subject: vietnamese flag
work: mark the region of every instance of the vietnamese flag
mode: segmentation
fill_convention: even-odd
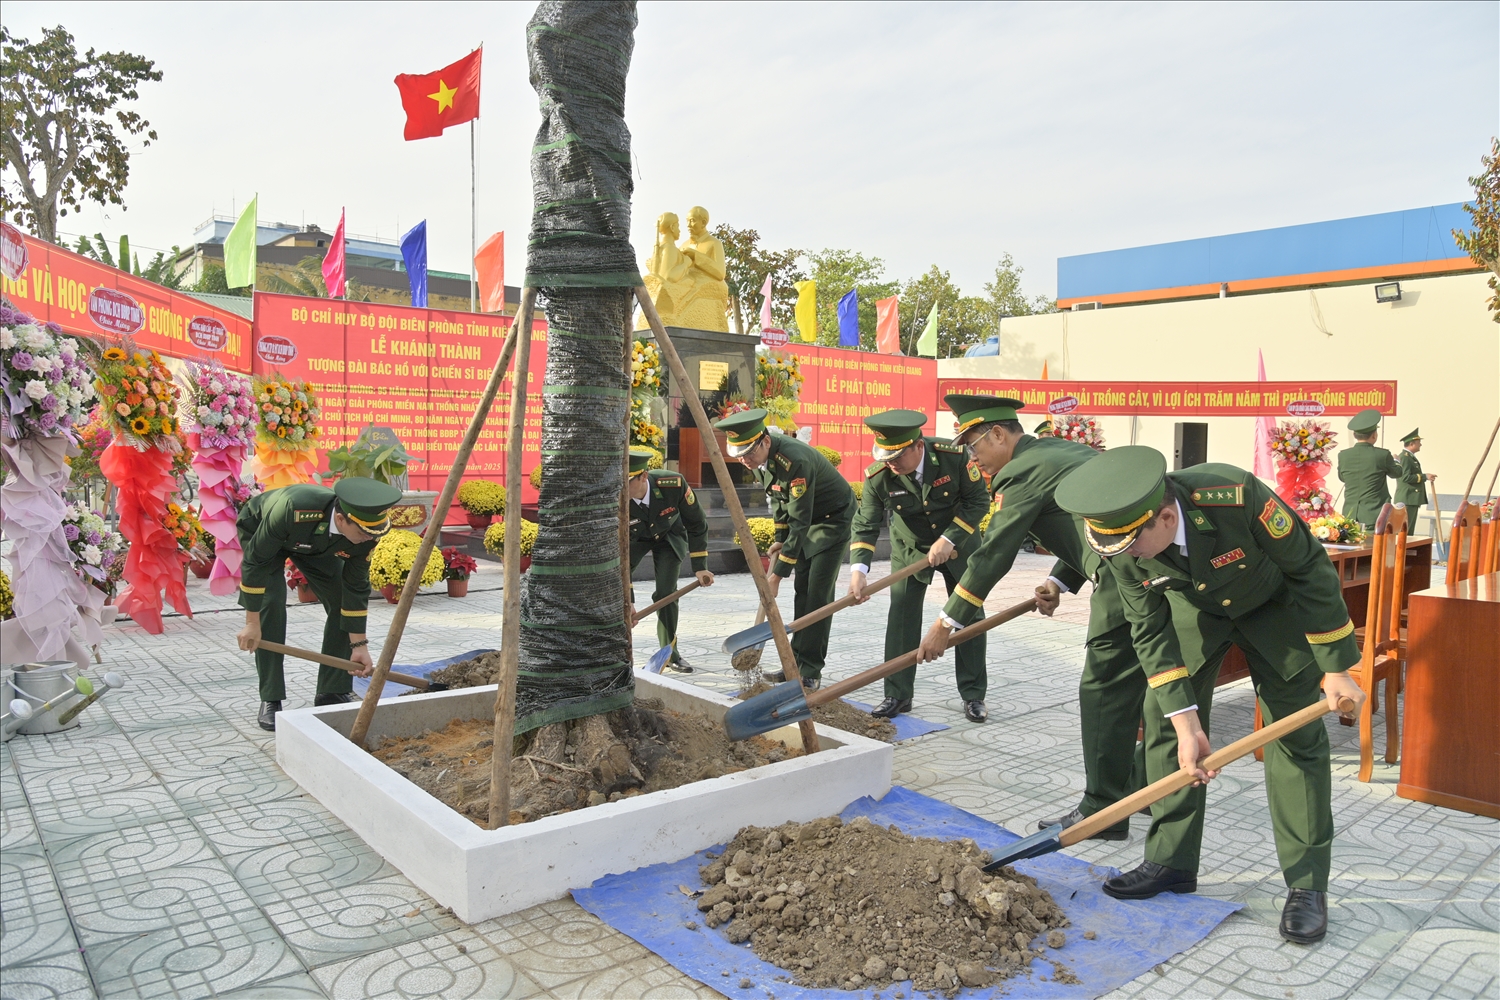
[[[440,135],[448,127],[479,118],[482,47],[439,71],[423,75],[401,74],[395,78],[407,118],[403,137],[408,141]]]

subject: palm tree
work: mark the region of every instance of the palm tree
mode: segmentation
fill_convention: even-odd
[[[301,259],[295,266],[290,276],[286,277],[274,272],[268,272],[258,275],[257,286],[262,290],[278,293],[323,298],[329,298],[322,272],[322,257],[308,256]],[[370,301],[369,296],[357,280],[351,278],[346,281],[345,301]]]

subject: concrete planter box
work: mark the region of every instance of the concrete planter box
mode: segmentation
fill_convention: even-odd
[[[729,838],[746,824],[766,826],[835,814],[860,796],[882,797],[891,787],[893,750],[889,744],[820,726],[821,753],[493,831],[481,829],[347,740],[358,709],[358,704],[282,712],[277,719],[277,760],[287,773],[405,875],[465,921],[474,923],[564,896],[570,888],[588,886],[601,876],[677,859]],[[386,737],[406,737],[441,729],[454,719],[493,717],[494,686],[383,700],[368,734],[371,747]],[[638,696],[660,698],[669,709],[721,719],[731,700],[669,677],[636,673]],[[791,746],[801,746],[796,725],[768,734]]]

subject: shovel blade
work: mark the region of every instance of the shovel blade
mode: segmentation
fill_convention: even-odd
[[[773,637],[772,629],[768,622],[764,622],[733,634],[724,641],[722,648],[724,653],[732,656],[741,651],[753,647],[761,647]]]
[[[672,651],[672,646],[664,646],[651,656],[644,668],[645,672],[660,674],[671,657]]]
[[[734,705],[724,715],[724,726],[730,740],[739,741],[812,717],[799,681],[786,681],[760,694]]]
[[[993,872],[1004,866],[1022,860],[1041,856],[1061,849],[1060,837],[1064,827],[1060,824],[1055,824],[1010,845],[1006,852],[998,856],[982,869],[987,873]]]

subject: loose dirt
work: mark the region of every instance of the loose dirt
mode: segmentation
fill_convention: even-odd
[[[813,721],[844,731],[891,743],[895,741],[896,727],[889,719],[878,718],[840,699],[812,709]],[[762,682],[746,692],[737,696],[743,700],[771,689],[772,685]]]
[[[459,662],[432,672],[429,677],[430,682],[445,684],[454,689],[486,685],[496,683],[501,663],[501,654],[497,650],[472,659]]]
[[[788,971],[790,980],[809,988],[888,989],[911,979],[914,989],[954,995],[962,987],[984,987],[1032,970],[1029,963],[1045,956],[1057,981],[1077,982],[1059,956],[1047,957],[1047,949],[1065,949],[1067,918],[1046,891],[1008,866],[989,876],[980,870],[991,858],[971,840],[947,841],[912,837],[860,817],[847,824],[835,816],[805,824],[789,823],[773,829],[744,827],[721,855],[699,870],[706,889],[697,904],[708,927],[719,928],[732,943],[748,942],[759,957]]]
[[[762,736],[736,743],[728,739],[722,725],[700,716],[666,710],[657,699],[639,699],[632,708],[543,727],[516,739],[511,767],[511,824],[519,823],[643,793],[678,787],[798,756],[803,752]],[[430,731],[417,737],[384,740],[373,752],[376,758],[480,826],[488,826],[490,773],[493,751],[493,719],[455,720],[441,731]]]

